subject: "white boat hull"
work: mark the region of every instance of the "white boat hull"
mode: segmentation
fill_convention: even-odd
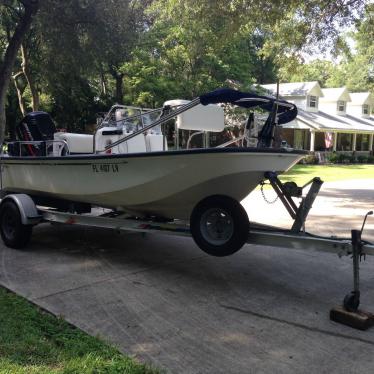
[[[227,195],[240,202],[254,189],[264,177],[264,171],[273,171],[281,173],[287,170],[300,160],[304,154],[295,152],[265,151],[247,148],[225,149],[218,149],[160,152],[125,155],[98,155],[54,157],[2,157],[2,192],[26,193],[32,196],[43,196],[71,201],[87,203],[105,207],[128,211],[140,215],[154,215],[172,218],[188,219],[194,206],[204,198],[213,195]]]

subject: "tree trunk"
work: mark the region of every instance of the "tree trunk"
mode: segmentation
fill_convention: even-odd
[[[101,90],[101,94],[104,96],[108,95],[107,94],[107,85],[105,75],[102,69],[100,71]]]
[[[39,94],[37,90],[36,86],[32,78],[32,75],[29,68],[29,60],[26,49],[25,48],[23,44],[21,44],[22,65],[21,63],[23,73],[29,85],[32,97],[32,110],[36,112],[39,108]]]
[[[27,115],[26,114],[26,106],[24,101],[23,94],[25,89],[25,85],[22,85],[21,79],[20,79],[23,74],[23,72],[18,72],[17,74],[13,75],[13,79],[17,93],[19,108],[23,116]]]
[[[109,72],[115,80],[116,85],[115,96],[115,100],[117,104],[123,104],[123,79],[124,75],[123,73],[119,73],[117,68],[113,65],[109,65]]]
[[[0,144],[2,144],[4,140],[6,120],[5,107],[6,96],[12,73],[13,66],[24,35],[27,33],[31,25],[33,15],[37,12],[39,1],[37,0],[21,0],[21,1],[25,8],[24,13],[20,20],[10,41],[6,50],[2,64],[0,66]]]
[[[116,82],[116,88],[115,99],[118,104],[123,104],[123,74],[116,74],[115,78]]]

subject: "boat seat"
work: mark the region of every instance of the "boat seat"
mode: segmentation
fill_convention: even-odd
[[[93,135],[85,134],[81,134],[61,132],[54,133],[54,140],[59,141],[63,141],[67,143],[70,154],[86,154],[93,153]],[[60,148],[58,144],[54,147],[55,155],[56,153],[56,147]]]

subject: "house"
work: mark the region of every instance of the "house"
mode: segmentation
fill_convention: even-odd
[[[357,93],[350,93],[351,98],[351,102],[349,102],[347,108],[347,112],[351,115],[360,118],[370,119],[370,115],[374,107],[374,99],[370,92],[361,92]]]
[[[319,82],[315,81],[313,82],[285,83],[279,84],[279,95],[284,98],[288,101],[294,103],[299,108],[305,110],[309,112],[318,112],[319,98],[323,95]],[[268,91],[269,91],[274,95],[276,95],[277,89],[277,84],[268,84],[266,85],[260,85]]]
[[[329,113],[339,115],[345,116],[346,114],[347,102],[351,102],[351,98],[349,93],[346,87],[342,87],[340,88],[330,88],[322,89],[323,96],[320,100],[319,110]]]
[[[366,153],[373,152],[374,118],[370,116],[370,112],[374,105],[372,95],[368,93],[350,93],[346,87],[321,89],[319,82],[298,82],[296,83],[280,83],[279,88],[279,95],[286,100],[295,103],[298,108],[298,117],[293,121],[283,125],[280,134],[281,138],[294,148],[320,152],[357,152]],[[277,89],[276,84],[261,85],[275,96]]]

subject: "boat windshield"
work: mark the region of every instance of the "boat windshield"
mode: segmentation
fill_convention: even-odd
[[[115,127],[124,129],[126,133],[131,133],[142,130],[144,127],[148,126],[154,122],[159,118],[161,113],[161,109],[154,110],[134,107],[129,106],[115,105],[110,110],[98,124],[98,128],[105,127]],[[151,133],[161,133],[161,126],[157,126],[152,129]]]

